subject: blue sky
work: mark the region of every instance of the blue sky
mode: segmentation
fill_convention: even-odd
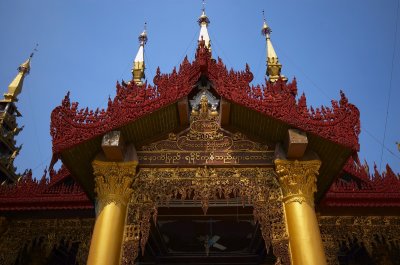
[[[40,177],[51,156],[51,139],[49,134],[50,114],[53,108],[59,105],[67,91],[71,91],[71,100],[79,102],[81,107],[105,107],[109,95],[114,96],[116,80],[131,80],[130,68],[138,48],[137,35],[142,31],[144,20],[148,23],[148,41],[146,52],[147,77],[151,82],[158,65],[165,74],[180,64],[186,54],[193,59],[199,27],[196,21],[201,12],[201,1],[176,0],[172,1],[113,1],[77,0],[70,1],[40,0],[33,1],[13,0],[1,0],[0,5],[0,91],[5,92],[9,83],[15,76],[18,65],[24,61],[38,42],[38,51],[33,60],[31,74],[27,77],[18,105],[23,116],[18,123],[26,126],[16,141],[24,146],[16,162],[19,172],[32,167],[35,175]],[[282,73],[291,79],[296,76],[300,93],[305,92],[309,106],[330,105],[330,99],[339,99],[339,90],[343,90],[351,102],[359,108],[361,113],[361,159],[365,158],[371,164],[375,161],[380,166],[383,139],[388,100],[389,104],[385,142],[382,159],[382,168],[388,162],[396,172],[400,172],[400,154],[395,144],[400,138],[400,25],[395,39],[397,0],[372,1],[346,0],[330,1],[306,0],[302,1],[275,1],[215,0],[206,2],[206,12],[211,21],[209,28],[214,57],[220,56],[228,67],[240,70],[248,63],[255,77],[253,83],[263,83],[265,69],[265,39],[261,36],[262,16],[261,12],[264,8],[268,23],[273,30],[271,38],[283,66]]]

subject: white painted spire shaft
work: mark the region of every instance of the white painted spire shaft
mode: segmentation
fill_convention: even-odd
[[[203,5],[203,8],[202,13],[198,20],[198,22],[200,26],[200,31],[198,41],[203,41],[205,42],[205,46],[209,49],[211,49],[211,42],[210,37],[208,31],[208,25],[210,22],[205,12],[205,9]]]
[[[132,69],[133,79],[136,84],[141,85],[142,83],[142,79],[146,78],[145,77],[145,68],[144,51],[144,47],[147,42],[148,38],[147,39],[146,24],[145,22],[145,27],[143,31],[139,36],[139,41],[140,45],[138,51],[134,60],[133,67]]]

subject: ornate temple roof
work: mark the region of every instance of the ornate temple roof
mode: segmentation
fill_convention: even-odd
[[[282,141],[288,128],[297,128],[309,133],[310,144],[319,154],[324,162],[321,171],[322,193],[328,188],[331,181],[337,174],[349,156],[359,149],[358,137],[360,130],[358,109],[347,100],[343,92],[339,101],[332,101],[332,106],[314,109],[307,107],[305,94],[298,97],[296,79],[286,82],[280,78],[275,82],[270,82],[260,85],[251,85],[253,75],[248,65],[241,71],[228,70],[221,59],[213,60],[203,40],[199,44],[194,61],[190,63],[186,57],[178,69],[169,74],[162,74],[158,68],[152,85],[146,82],[142,85],[138,85],[133,82],[116,85],[117,94],[113,99],[109,99],[107,109],[99,110],[79,109],[78,102],[71,102],[68,93],[61,105],[55,108],[51,115],[51,134],[53,141],[53,163],[60,157],[75,176],[82,176],[82,179],[90,179],[92,169],[88,166],[100,147],[99,141],[103,134],[116,129],[121,130],[128,141],[135,142],[174,130],[181,125],[175,108],[178,101],[188,96],[201,77],[210,81],[217,94],[232,103],[230,121],[232,126],[248,130],[259,137],[267,137],[274,141]],[[86,191],[92,190],[92,184],[83,184]],[[249,114],[253,119],[246,118]]]
[[[61,105],[55,108],[51,115],[51,135],[53,139],[53,153],[57,154],[107,132],[125,125],[173,103],[188,95],[192,88],[199,79],[201,75],[205,75],[214,84],[215,88],[220,95],[237,104],[253,110],[259,113],[321,137],[355,151],[359,150],[358,136],[360,131],[359,126],[359,110],[349,102],[342,91],[339,101],[332,100],[332,107],[308,108],[304,94],[297,98],[297,87],[296,78],[289,83],[279,80],[275,83],[267,82],[261,85],[250,85],[253,75],[247,64],[244,71],[236,72],[232,70],[228,70],[220,58],[216,61],[210,59],[208,50],[200,46],[197,52],[196,59],[191,63],[185,58],[177,72],[175,68],[171,74],[161,74],[159,68],[154,79],[154,85],[146,83],[140,87],[133,83],[122,85],[118,82],[116,86],[117,93],[113,100],[109,99],[107,110],[90,110],[86,108],[79,109],[79,103],[71,102],[69,92],[65,97]]]
[[[116,83],[116,95],[113,99],[109,98],[107,108],[92,110],[80,108],[78,102],[71,102],[69,92],[51,114],[50,132],[53,143],[53,164],[60,158],[66,167],[57,172],[50,169],[48,181],[45,174],[40,181],[33,180],[30,172],[26,173],[16,185],[0,187],[0,210],[59,209],[92,209],[93,205],[89,199],[93,194],[92,171],[90,163],[100,148],[101,137],[106,133],[113,130],[121,130],[129,142],[138,142],[176,130],[183,126],[178,114],[178,102],[188,97],[200,79],[207,79],[217,94],[231,103],[230,126],[259,137],[263,137],[276,142],[282,141],[288,128],[297,128],[308,133],[310,141],[309,146],[319,154],[323,162],[320,172],[318,197],[322,206],[368,206],[379,205],[400,207],[400,203],[392,200],[399,197],[399,176],[394,174],[389,167],[384,175],[379,175],[376,170],[374,176],[367,175],[359,162],[351,158],[359,149],[360,118],[358,108],[350,103],[342,91],[339,100],[332,100],[331,106],[316,108],[307,106],[306,94],[298,95],[296,78],[289,82],[280,73],[281,66],[270,39],[271,30],[265,21],[263,27],[267,45],[267,67],[279,67],[279,73],[262,84],[252,85],[253,75],[248,65],[241,71],[228,70],[221,58],[213,59],[211,55],[210,40],[207,29],[209,21],[204,10],[199,19],[200,28],[199,43],[194,60],[190,62],[186,56],[178,68],[167,74],[162,74],[158,68],[152,84],[141,81],[144,76],[144,45],[147,40],[146,30],[139,36],[140,46],[134,62],[134,69],[141,71],[136,81],[134,74],[133,82]],[[79,185],[73,180],[72,175],[80,181]]]
[[[80,186],[80,185],[75,182],[69,172],[65,167],[61,167],[59,171],[50,170],[49,172],[45,171],[41,179],[39,180],[33,178],[31,170],[25,172],[15,184],[11,185],[0,185],[0,211],[4,212],[19,211],[48,210],[78,210],[93,209],[93,205]]]

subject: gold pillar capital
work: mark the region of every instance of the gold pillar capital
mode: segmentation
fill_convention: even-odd
[[[313,160],[305,161],[277,159],[274,161],[276,168],[276,172],[278,175],[278,179],[281,186],[282,191],[283,195],[283,199],[285,203],[297,202],[301,204],[303,201],[314,207],[314,194],[317,190],[316,183],[318,172],[321,164],[321,160]]]
[[[137,161],[121,162],[113,162],[96,159],[92,162],[95,178],[95,192],[97,197],[96,214],[96,221],[93,233],[87,264],[90,265],[97,265],[120,264],[121,245],[122,241],[128,201],[132,195],[133,191],[131,187],[138,163]]]
[[[131,196],[133,191],[131,187],[138,163],[137,161],[121,162],[110,162],[98,160],[93,160],[92,165],[94,170],[95,180],[95,192],[97,196],[98,210],[101,211],[105,205],[112,203],[118,206],[126,206]]]

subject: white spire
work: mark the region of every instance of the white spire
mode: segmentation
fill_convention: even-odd
[[[210,41],[210,39],[207,28],[210,21],[205,13],[204,0],[203,2],[203,7],[201,16],[199,17],[198,22],[200,26],[200,32],[199,36],[198,41],[204,40],[205,41],[205,45],[209,50],[211,46]]]
[[[134,61],[135,63],[144,62],[144,45],[141,44],[138,51]]]
[[[146,77],[144,72],[145,68],[144,55],[144,47],[147,42],[148,38],[147,37],[146,27],[147,23],[145,23],[144,29],[142,33],[140,34],[138,39],[140,44],[139,49],[135,58],[132,70],[133,78],[136,84],[141,85],[142,83],[142,79]]]

